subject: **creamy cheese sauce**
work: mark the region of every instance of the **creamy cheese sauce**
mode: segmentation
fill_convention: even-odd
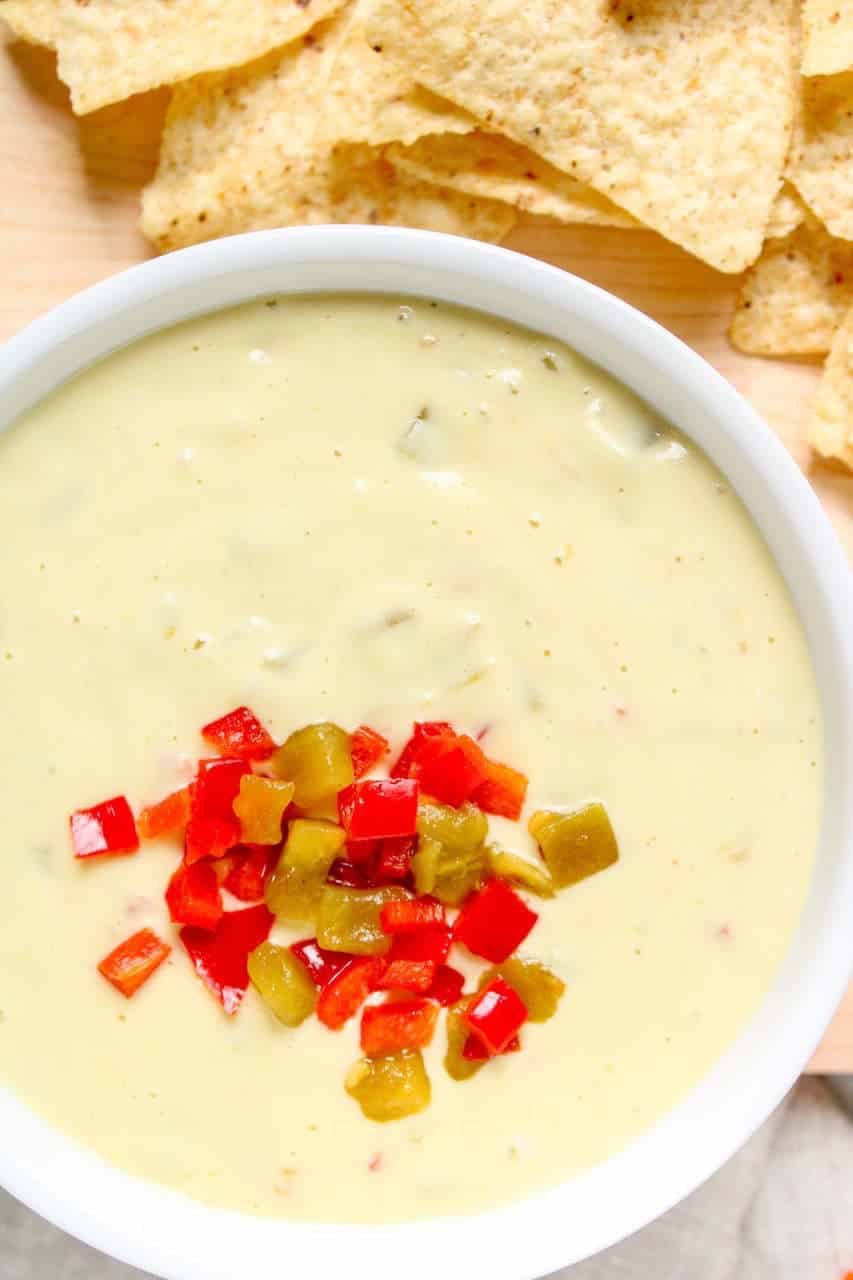
[[[782,580],[744,508],[706,459],[609,378],[551,340],[448,306],[381,298],[317,297],[253,303],[158,334],[86,370],[0,438],[0,695],[6,735],[0,781],[0,1079],[50,1122],[124,1169],[215,1204],[272,1216],[370,1221],[479,1210],[558,1182],[617,1151],[681,1098],[728,1046],[762,997],[790,942],[807,890],[821,812],[821,714],[806,645]],[[425,1113],[384,1127],[365,1120],[342,1083],[357,1054],[358,1021],[334,1034],[313,1019],[295,1031],[279,1026],[252,992],[231,1020],[199,983],[168,921],[162,893],[179,851],[164,841],[127,858],[74,865],[66,825],[69,811],[124,791],[136,808],[178,785],[201,750],[197,726],[247,701],[281,738],[306,721],[369,722],[401,743],[415,718],[448,718],[531,778],[527,809],[605,802],[622,850],[620,864],[547,902],[523,952],[552,964],[568,985],[556,1019],[524,1030],[524,1050],[457,1084],[443,1073],[444,1025],[426,1056],[434,1099]],[[96,973],[96,962],[123,937],[147,924],[177,944],[168,963],[127,1003]],[[533,855],[526,825],[491,820],[505,847]]]

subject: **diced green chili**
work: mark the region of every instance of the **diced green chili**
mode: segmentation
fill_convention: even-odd
[[[511,957],[500,965],[483,973],[478,981],[478,991],[482,989],[497,976],[501,976],[517,993],[527,1008],[530,1021],[539,1023],[549,1020],[555,1013],[560,1000],[565,990],[565,983],[540,962],[515,956]]]
[[[382,907],[391,901],[403,899],[410,895],[401,886],[390,886],[374,889],[358,889],[334,885],[326,885],[321,895],[317,917],[316,935],[319,946],[327,950],[355,954],[374,955],[387,953],[392,940],[381,927],[380,918]]]
[[[447,905],[459,906],[467,896],[481,885],[488,876],[488,856],[483,842],[488,831],[487,817],[475,806],[467,803],[457,809],[434,802],[425,802],[419,807],[417,823],[418,847],[411,865],[418,894],[430,893]]]
[[[333,723],[326,722],[307,726],[293,733],[271,758],[270,764],[276,776],[293,783],[295,787],[294,802],[300,809],[309,809],[335,795],[354,780],[349,733]]]
[[[481,1069],[485,1061],[473,1061],[463,1057],[463,1048],[470,1034],[470,1027],[462,1020],[469,1001],[463,1000],[448,1009],[446,1018],[447,1048],[444,1064],[446,1070],[454,1081],[463,1081],[469,1079]]]
[[[269,942],[265,942],[248,955],[248,968],[250,979],[262,998],[279,1021],[290,1027],[296,1027],[306,1020],[314,1011],[317,998],[317,990],[305,967],[288,947],[278,946]]]
[[[619,856],[617,842],[606,811],[600,803],[594,802],[570,814],[539,810],[529,819],[529,829],[539,846],[556,888],[560,889],[574,884],[614,864]]]
[[[265,893],[267,905],[281,920],[291,923],[313,922],[325,885],[325,881],[332,863],[345,842],[344,830],[333,823],[312,819],[296,819],[289,823],[287,839],[277,866],[267,883]]]
[[[472,850],[483,844],[488,833],[488,819],[475,805],[468,802],[457,808],[434,802],[424,802],[419,806],[417,822],[418,835],[436,840],[452,852]]]
[[[379,1122],[393,1121],[421,1112],[428,1106],[431,1098],[431,1085],[420,1050],[408,1050],[397,1054],[374,1058],[363,1058],[354,1064],[346,1077],[345,1086],[347,1093],[358,1102],[364,1115],[369,1119]]]
[[[490,846],[487,850],[490,868],[494,875],[546,899],[555,895],[554,885],[548,872],[540,866],[515,854]]]

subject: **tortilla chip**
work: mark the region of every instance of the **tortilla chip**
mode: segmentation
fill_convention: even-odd
[[[720,270],[738,272],[758,257],[788,148],[794,105],[794,73],[799,60],[793,0],[552,0],[383,0],[368,27],[368,36],[423,85],[463,107],[490,128],[510,136]]]
[[[829,350],[838,327],[853,303],[853,245],[833,239],[810,215],[806,221],[787,237],[768,241],[759,260],[746,275],[729,332],[732,343],[744,353],[765,355],[822,355]]]
[[[313,150],[282,158],[282,167],[273,183],[264,175],[264,191],[233,204],[228,193],[210,200],[206,195],[199,201],[192,178],[187,186],[178,179],[157,178],[144,194],[142,230],[162,252],[221,236],[255,230],[297,225],[364,224],[416,227],[493,242],[502,240],[516,222],[510,208],[496,201],[486,201],[413,180],[397,172],[380,152],[362,145],[341,145],[332,148],[320,146]]]
[[[803,0],[803,21],[804,43],[802,71],[805,76],[829,75],[853,68],[853,12],[849,0]]]
[[[832,234],[840,238],[853,240],[853,73],[802,81],[802,97],[795,125],[788,165],[788,176],[814,213],[821,219]]]
[[[333,67],[318,129],[318,136],[329,142],[362,142],[377,146],[392,142],[412,143],[427,133],[467,133],[476,127],[476,122],[464,112],[419,86],[379,49],[368,44],[365,26],[375,7],[375,0],[357,0],[348,12],[348,25]]]
[[[602,196],[563,173],[529,150],[500,135],[479,131],[463,136],[441,134],[426,137],[410,146],[389,146],[387,156],[397,168],[419,178],[470,194],[499,199],[522,211],[549,216],[563,222],[602,226],[637,227],[637,222]]]
[[[157,176],[143,194],[142,229],[161,251],[232,233],[291,225],[340,222],[381,223],[424,227],[494,241],[503,238],[514,222],[513,212],[503,204],[464,196],[400,176],[378,151],[362,146],[332,148],[315,137],[318,113],[346,24],[340,18],[323,25],[305,39],[232,72],[199,77],[176,88],[166,121]]]
[[[82,114],[145,91],[205,72],[239,65],[293,40],[341,7],[345,0],[198,0],[2,0],[0,13],[17,37],[52,48],[58,53],[58,75],[70,87],[73,110]]]
[[[781,237],[788,235],[802,223],[806,215],[805,207],[794,189],[785,183],[777,196],[771,211],[765,233],[766,239]]]
[[[815,399],[808,435],[809,442],[823,458],[853,470],[853,309],[847,314],[836,334]]]

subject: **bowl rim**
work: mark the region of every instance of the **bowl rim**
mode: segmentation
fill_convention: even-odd
[[[783,1098],[809,1059],[844,992],[853,967],[848,905],[853,902],[853,787],[846,795],[845,780],[853,771],[853,593],[849,566],[816,496],[776,436],[731,386],[688,346],[623,301],[563,270],[509,250],[435,233],[392,228],[331,226],[251,233],[201,245],[140,264],[77,295],[37,320],[0,348],[0,431],[50,388],[111,350],[179,320],[258,296],[291,292],[377,292],[451,300],[561,338],[634,389],[700,444],[739,492],[786,578],[807,635],[825,719],[825,813],[817,866],[799,930],[759,1010],[709,1073],[658,1124],[608,1161],[568,1182],[479,1215],[383,1225],[384,1249],[376,1250],[376,1227],[256,1219],[206,1206],[112,1168],[39,1119],[7,1090],[0,1088],[0,1185],[48,1220],[120,1261],[172,1280],[226,1280],[253,1263],[271,1271],[271,1260],[323,1259],[322,1273],[346,1269],[353,1280],[392,1280],[403,1248],[410,1280],[433,1280],[436,1258],[452,1256],[459,1269],[487,1265],[494,1280],[531,1280],[598,1252],[646,1225],[694,1190],[737,1150]]]

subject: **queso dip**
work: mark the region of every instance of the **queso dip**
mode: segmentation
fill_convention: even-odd
[[[117,1166],[212,1204],[261,1215],[374,1222],[481,1210],[559,1182],[608,1157],[660,1118],[707,1072],[751,1016],[784,956],[806,897],[821,812],[821,716],[806,644],[783,582],[744,507],[706,458],[610,378],[552,340],[443,304],[378,297],[322,296],[261,300],[159,333],[104,360],[55,392],[1,438],[0,698],[7,730],[0,794],[4,894],[0,895],[0,1081],[55,1126]],[[567,986],[554,1019],[524,1028],[524,1051],[493,1060],[471,1080],[456,1082],[443,1071],[443,1025],[423,1055],[433,1088],[429,1108],[396,1124],[371,1124],[341,1085],[359,1052],[357,1019],[333,1033],[313,1018],[294,1031],[278,1024],[252,989],[231,1019],[200,984],[170,925],[162,891],[181,853],[170,839],[148,842],[132,857],[75,862],[69,846],[68,813],[123,791],[136,809],[185,784],[201,749],[197,727],[243,702],[261,714],[278,742],[311,721],[374,725],[400,749],[415,720],[450,720],[530,778],[522,822],[490,818],[490,834],[507,850],[535,857],[526,819],[537,808],[567,809],[603,800],[619,841],[619,863],[534,906],[540,919],[523,952],[547,964]],[[109,948],[145,925],[173,943],[172,955],[132,1001],[124,1001],[95,968]],[[306,931],[274,926],[272,939],[290,943]],[[462,965],[473,983],[483,966],[472,957]]]

